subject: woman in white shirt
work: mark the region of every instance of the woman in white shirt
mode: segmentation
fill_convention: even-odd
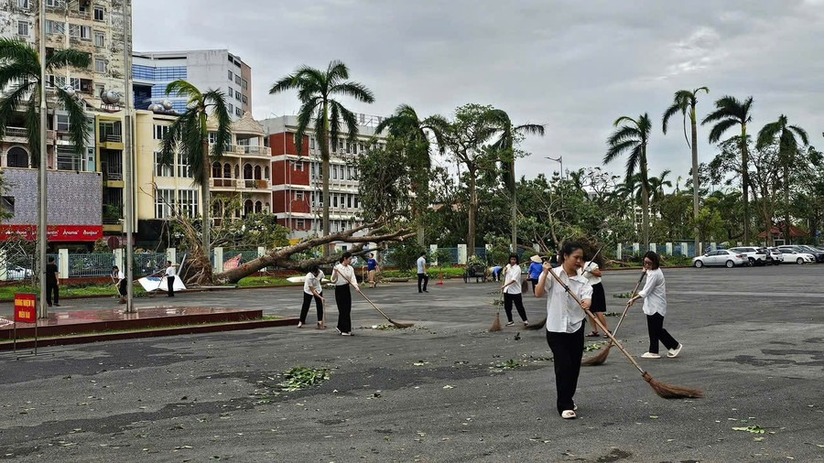
[[[562,264],[554,269],[549,262],[545,262],[535,292],[536,298],[547,294],[547,312],[546,333],[547,341],[553,355],[557,394],[557,410],[563,419],[576,419],[576,406],[573,400],[575,394],[584,348],[585,313],[583,309],[590,307],[593,290],[588,280],[576,271],[583,266],[583,249],[578,243],[568,242],[563,245],[561,253]],[[566,294],[567,288],[582,302],[580,307],[570,295]],[[559,284],[553,276],[547,274],[553,271],[564,284]]]
[[[167,266],[165,272],[167,283],[167,297],[174,297],[174,284],[176,276],[175,265],[171,261],[167,261]]]
[[[608,325],[605,315],[606,309],[606,298],[604,289],[602,283],[602,273],[597,263],[593,261],[587,261],[580,271],[581,275],[588,279],[592,286],[593,290],[592,303],[590,309],[594,316],[598,319],[606,330]],[[585,336],[589,337],[599,337],[599,329],[595,320],[591,318],[590,323],[592,329],[590,333]],[[609,337],[605,331],[604,336],[606,338]]]
[[[648,332],[650,341],[648,351],[640,356],[643,358],[656,359],[660,358],[659,351],[659,341],[663,344],[668,351],[667,357],[672,358],[678,356],[682,348],[682,344],[675,340],[663,327],[663,323],[667,307],[665,279],[660,268],[660,259],[658,254],[649,250],[643,257],[643,265],[646,270],[646,280],[644,288],[627,302],[632,306],[639,298],[644,298],[643,311],[647,317]]]
[[[323,304],[325,300],[322,295],[323,290],[321,282],[324,277],[323,273],[316,264],[305,277],[303,291],[303,299],[298,326],[300,329],[306,322],[306,318],[308,314],[310,303],[315,298],[317,317],[317,329],[325,329],[324,320],[324,308]]]
[[[504,295],[504,307],[506,315],[508,321],[506,326],[514,326],[512,309],[514,303],[517,310],[525,326],[529,325],[522,299],[522,284],[521,279],[522,275],[521,268],[518,264],[518,256],[512,253],[509,257],[509,262],[505,274],[505,283],[501,288]]]
[[[336,329],[343,336],[352,336],[351,313],[352,300],[349,285],[352,285],[358,292],[360,290],[355,277],[355,273],[351,263],[352,255],[348,252],[344,252],[340,259],[339,264],[336,264],[332,271],[331,280],[335,285],[335,295],[336,303],[339,313],[338,321]]]

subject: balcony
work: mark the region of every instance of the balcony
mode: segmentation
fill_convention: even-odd
[[[11,143],[28,143],[28,136],[26,128],[9,126],[6,128],[4,140]],[[53,142],[55,139],[55,130],[47,130],[47,142]]]
[[[269,147],[253,145],[229,145],[224,154],[225,156],[238,157],[244,157],[248,158],[255,157],[268,160],[271,156],[271,150]],[[210,153],[214,148],[215,144],[210,144]]]
[[[256,146],[240,145],[243,150],[244,154],[253,155],[262,155],[267,157],[271,157],[271,151],[270,147],[260,146]]]
[[[219,190],[261,190],[269,192],[270,188],[270,184],[269,180],[261,179],[241,179],[219,178],[210,178],[210,189]]]

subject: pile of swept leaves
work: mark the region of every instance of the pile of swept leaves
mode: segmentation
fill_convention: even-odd
[[[319,384],[324,381],[329,379],[329,369],[317,369],[305,367],[294,367],[283,374],[284,380],[277,384],[282,391],[289,392],[305,389]]]

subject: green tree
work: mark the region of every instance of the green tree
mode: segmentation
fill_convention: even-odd
[[[699,87],[692,91],[684,90],[677,91],[674,95],[674,102],[663,114],[662,121],[663,133],[667,134],[667,126],[669,119],[678,112],[681,112],[683,119],[683,130],[686,142],[691,149],[693,186],[693,201],[694,221],[698,220],[699,208],[699,169],[697,140],[698,142],[697,128],[696,106],[698,102],[697,94],[702,91],[709,93],[708,87]],[[700,251],[698,230],[694,228],[694,243],[696,256]],[[691,136],[688,140],[686,125],[689,117],[690,122]]]
[[[629,183],[634,174],[638,171],[640,175],[642,208],[642,230],[644,249],[648,249],[650,240],[649,213],[649,195],[650,187],[648,177],[647,147],[649,142],[652,125],[649,117],[646,112],[637,119],[625,116],[619,118],[613,123],[614,127],[619,127],[607,140],[608,150],[604,157],[604,164],[609,163],[623,154],[628,152],[625,180]]]
[[[759,132],[756,145],[757,150],[778,140],[779,146],[779,161],[783,174],[783,190],[785,203],[784,234],[785,242],[790,244],[790,228],[791,224],[790,213],[790,167],[794,165],[799,158],[800,140],[803,146],[808,144],[808,136],[806,131],[797,126],[789,124],[786,116],[782,113],[777,121],[766,124]]]
[[[219,90],[210,90],[204,93],[186,80],[177,80],[167,84],[166,95],[175,94],[188,98],[187,110],[174,121],[163,138],[161,156],[163,164],[171,165],[176,151],[188,164],[192,172],[195,184],[201,187],[202,216],[201,245],[202,259],[201,266],[206,280],[211,280],[210,252],[211,248],[211,222],[210,177],[212,163],[220,161],[231,143],[231,121],[223,92]],[[211,116],[217,122],[210,153],[210,131],[207,123]]]
[[[305,65],[298,68],[293,74],[285,76],[273,84],[268,93],[274,94],[293,89],[297,90],[301,106],[298,116],[298,126],[296,130],[296,146],[298,153],[302,153],[303,139],[311,122],[313,124],[320,146],[322,162],[322,191],[323,199],[322,225],[324,237],[330,234],[329,203],[330,139],[336,147],[342,121],[347,125],[347,140],[354,142],[358,134],[356,115],[337,100],[335,96],[348,96],[362,102],[370,103],[374,102],[373,93],[365,86],[357,82],[349,81],[349,69],[343,62],[335,60],[330,62],[325,72]],[[325,250],[325,255],[329,255],[329,246]]]
[[[40,57],[36,50],[24,42],[15,39],[1,38],[0,43],[0,89],[6,89],[0,100],[0,141],[6,136],[8,126],[16,126],[20,120],[25,128],[31,153],[30,163],[31,167],[39,167],[41,158],[40,133],[41,74]],[[84,153],[87,142],[87,125],[89,120],[84,111],[82,102],[75,97],[73,88],[54,87],[57,105],[67,112],[69,121],[69,137],[76,154]],[[48,74],[59,74],[60,70],[68,68],[87,69],[91,64],[91,54],[71,49],[63,49],[55,51],[46,57],[45,67]]]
[[[731,96],[724,96],[715,102],[716,110],[705,117],[702,122],[703,125],[715,122],[709,134],[709,143],[717,143],[729,128],[739,125],[740,131],[739,135],[733,138],[739,139],[742,183],[743,225],[743,242],[749,245],[749,225],[750,221],[748,192],[749,184],[747,136],[747,124],[752,121],[751,108],[753,101],[753,97],[749,97],[742,102]]]

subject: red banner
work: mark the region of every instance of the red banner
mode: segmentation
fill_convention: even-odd
[[[102,225],[50,225],[47,229],[48,241],[53,242],[93,242],[103,238],[103,229]],[[33,225],[0,225],[0,241],[6,241],[15,237],[29,241],[33,241],[37,240],[37,226]]]
[[[15,294],[14,299],[14,322],[32,323],[36,323],[36,294]]]

